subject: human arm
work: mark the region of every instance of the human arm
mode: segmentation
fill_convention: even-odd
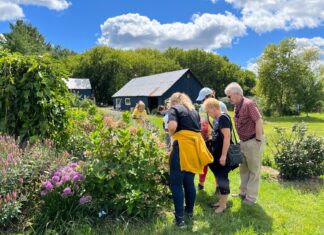
[[[260,118],[255,122],[256,132],[256,141],[260,142],[262,141],[263,131],[263,122],[261,118]]]
[[[177,128],[178,124],[176,121],[172,120],[171,119],[168,123],[168,130],[171,136],[175,133]]]
[[[225,166],[226,162],[227,154],[230,144],[230,128],[222,128],[221,131],[223,135],[223,141],[222,154],[220,160],[219,160],[221,165],[224,166]]]

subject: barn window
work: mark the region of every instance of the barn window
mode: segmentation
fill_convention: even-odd
[[[129,105],[127,106],[131,105],[131,101],[130,98],[125,98],[125,105]]]
[[[187,73],[187,78],[190,78],[190,73]]]

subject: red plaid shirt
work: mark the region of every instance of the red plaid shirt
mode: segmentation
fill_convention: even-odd
[[[253,101],[247,98],[243,97],[242,101],[239,105],[235,105],[234,112],[235,113],[234,118],[236,129],[238,134],[241,141],[245,141],[250,139],[256,135],[256,131],[255,122],[262,117],[257,106]]]

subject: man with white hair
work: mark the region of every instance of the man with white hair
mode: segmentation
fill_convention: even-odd
[[[255,203],[258,197],[258,193],[260,185],[261,156],[265,145],[265,139],[263,133],[263,126],[262,117],[256,104],[251,100],[243,96],[243,91],[241,87],[238,83],[232,82],[225,88],[225,93],[230,102],[234,105],[234,120],[236,128],[240,141],[241,150],[244,156],[243,161],[240,165],[240,179],[241,177],[240,193],[232,196],[240,196],[245,204],[251,205]]]

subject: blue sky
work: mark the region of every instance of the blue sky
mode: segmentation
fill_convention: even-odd
[[[9,22],[14,22],[18,17],[34,25],[45,37],[47,41],[55,45],[60,45],[78,52],[82,52],[99,44],[104,44],[115,48],[130,49],[145,47],[150,47],[163,50],[168,47],[179,47],[185,49],[199,48],[227,56],[231,62],[238,64],[245,68],[253,68],[255,61],[269,43],[277,43],[288,37],[296,37],[298,45],[306,47],[315,47],[320,49],[323,59],[324,39],[324,4],[322,0],[306,1],[302,0],[153,0],[43,0],[0,0],[0,33],[9,32]]]

